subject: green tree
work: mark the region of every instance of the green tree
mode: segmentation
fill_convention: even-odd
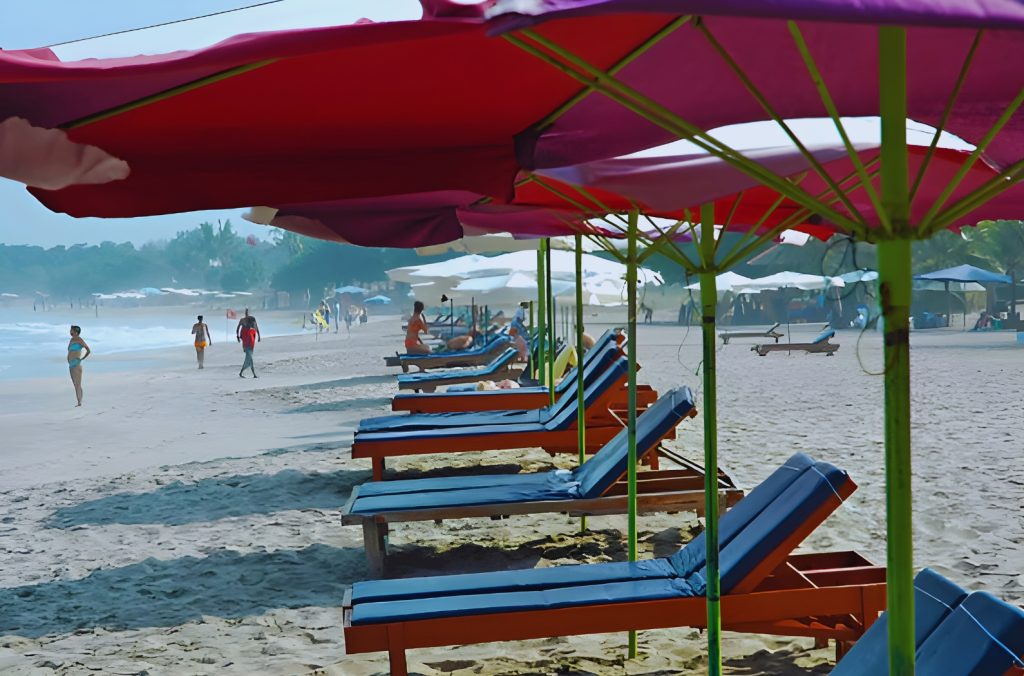
[[[995,267],[1012,279],[1010,301],[1012,317],[1016,310],[1016,283],[1024,273],[1024,221],[1012,220],[998,220],[979,223],[975,231],[969,234],[973,248],[984,262]]]
[[[971,241],[953,231],[945,230],[928,239],[913,242],[912,249],[912,265],[914,272],[919,274],[964,264],[978,265],[980,262]]]

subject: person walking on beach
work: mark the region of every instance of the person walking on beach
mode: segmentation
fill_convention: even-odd
[[[254,317],[249,317],[249,319],[239,333],[239,339],[242,344],[243,350],[245,357],[238,376],[244,378],[244,370],[249,367],[254,379],[258,377],[254,371],[253,353],[256,341],[261,341],[259,330]]]
[[[408,323],[407,328],[407,333],[404,344],[408,354],[428,354],[431,352],[430,347],[423,343],[418,334],[428,332],[427,324],[422,315],[424,308],[424,304],[420,301],[415,301],[413,314]]]
[[[76,407],[81,407],[83,398],[82,379],[83,370],[81,365],[84,360],[91,354],[91,350],[83,338],[81,338],[81,328],[75,324],[70,327],[70,338],[67,350],[67,356],[71,379],[75,390],[77,401]]]
[[[254,316],[250,315],[249,309],[245,308],[243,317],[239,321],[236,327],[236,340],[241,343],[241,333],[243,328],[251,324],[253,328],[255,328],[258,334],[259,330],[258,325]]]
[[[204,357],[205,349],[208,345],[212,345],[212,340],[208,326],[203,320],[203,315],[198,315],[197,322],[193,326],[191,332],[194,336],[194,346],[196,350],[198,369],[204,369]]]

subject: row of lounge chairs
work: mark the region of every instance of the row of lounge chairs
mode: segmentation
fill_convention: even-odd
[[[705,546],[703,533],[671,556],[635,562],[593,564],[355,583],[344,600],[344,628],[347,653],[388,651],[393,676],[408,674],[405,649],[656,628],[705,626]],[[888,673],[885,613],[885,571],[854,552],[794,555],[793,550],[857,488],[845,471],[797,453],[719,519],[723,630],[834,639],[839,653],[851,642],[856,641],[832,673],[842,676],[871,676]],[[1024,611],[983,592],[968,594],[927,568],[916,579],[917,673],[925,676],[1024,674]]]
[[[732,338],[768,338],[773,339],[772,343],[759,343],[752,346],[750,350],[755,352],[760,356],[765,356],[771,352],[786,352],[801,351],[809,353],[821,353],[831,356],[840,348],[840,344],[832,343],[831,338],[835,337],[835,331],[827,327],[814,339],[809,342],[804,342],[780,344],[779,339],[785,335],[775,330],[781,325],[777,323],[764,331],[724,331],[718,334],[726,346]]]
[[[370,458],[373,464],[373,479],[383,479],[386,458],[434,453],[465,452],[541,447],[550,452],[578,452],[577,418],[578,414],[577,379],[573,371],[562,381],[568,383],[554,404],[540,409],[509,411],[496,410],[470,413],[424,413],[364,419],[356,433],[352,448],[352,458]],[[614,338],[591,349],[580,365],[584,370],[584,406],[587,426],[586,443],[588,450],[596,451],[613,438],[623,427],[617,411],[622,411],[627,373],[627,362]],[[656,398],[656,393],[648,388],[638,398],[638,408],[644,408]]]
[[[362,526],[368,562],[374,574],[383,574],[386,551],[385,540],[390,523],[476,517],[500,518],[507,515],[558,512],[580,515],[623,513],[627,509],[624,479],[628,461],[628,439],[626,430],[622,428],[603,448],[576,469],[522,474],[488,474],[392,481],[375,481],[356,488],[343,510],[342,524]],[[704,502],[704,473],[698,465],[688,464],[678,469],[660,469],[641,472],[638,476],[638,511],[702,511]],[[639,458],[655,454],[660,444],[682,421],[696,414],[691,391],[684,387],[664,394],[637,419],[637,445]],[[743,495],[726,475],[719,474],[719,487],[722,510],[733,504]]]
[[[361,524],[371,570],[383,573],[389,523],[551,512],[578,514],[618,513],[626,509],[622,477],[628,468],[628,439],[615,410],[624,384],[625,359],[615,335],[605,334],[577,367],[583,369],[587,440],[597,435],[596,454],[573,471],[445,477],[383,482],[383,458],[418,453],[529,447],[575,451],[576,375],[555,386],[556,402],[548,407],[549,390],[399,395],[392,408],[411,414],[363,420],[352,456],[374,458],[374,481],[355,489],[343,512],[343,524]],[[705,624],[705,539],[700,535],[673,555],[650,560],[406,579],[357,582],[343,602],[347,653],[388,651],[392,674],[407,674],[406,649]],[[726,476],[719,471],[722,622],[725,630],[833,639],[841,660],[835,672],[844,676],[886,673],[885,570],[852,551],[795,555],[794,549],[857,488],[845,470],[797,453],[745,497]],[[1012,674],[1024,651],[1024,612],[983,593],[942,595],[951,584],[926,569],[918,577],[918,674]],[[703,504],[703,469],[691,463],[678,469],[638,472],[639,511],[700,509]],[[692,393],[684,386],[661,396],[648,389],[647,409],[638,416],[638,455],[657,458],[662,440],[672,437],[676,426],[695,413]],[[540,405],[519,410],[478,408],[522,401]],[[969,642],[970,655],[957,654],[957,640]],[[605,438],[594,429],[615,431]],[[930,608],[927,599],[945,599]]]

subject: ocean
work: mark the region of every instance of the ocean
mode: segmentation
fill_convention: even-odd
[[[215,343],[228,339],[234,342],[233,333],[237,320],[226,320],[224,310],[204,310],[188,307],[132,308],[100,308],[98,316],[93,308],[71,309],[65,306],[45,311],[34,311],[29,307],[0,308],[0,380],[67,376],[66,354],[70,324],[81,325],[82,335],[98,358],[90,361],[90,370],[103,371],[126,370],[148,365],[144,352],[192,345],[191,328],[202,311]],[[289,313],[256,313],[263,337],[302,333],[302,312]]]

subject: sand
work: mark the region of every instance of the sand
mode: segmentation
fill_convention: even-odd
[[[214,344],[204,371],[196,371],[190,346],[145,355],[146,369],[91,374],[86,362],[86,406],[76,410],[70,383],[60,379],[0,383],[0,461],[0,674],[373,674],[387,672],[384,655],[345,656],[339,606],[347,585],[367,577],[359,527],[341,527],[338,513],[353,487],[369,479],[368,463],[347,458],[353,425],[363,416],[386,414],[395,383],[380,358],[401,341],[398,318],[377,317],[367,327],[317,340],[311,335],[266,339],[256,349],[258,380],[237,378],[242,353],[235,344]],[[1024,471],[1019,460],[1024,428],[1024,349],[1013,344],[1013,334],[939,330],[912,334],[914,425],[916,564],[930,566],[968,588],[989,590],[1010,601],[1024,601]],[[751,487],[795,451],[805,451],[847,468],[861,489],[803,545],[805,550],[856,549],[883,563],[885,548],[881,377],[881,349],[878,335],[843,332],[838,355],[754,355],[740,338],[718,350],[721,463],[743,487]],[[590,519],[591,533],[577,535],[578,522],[558,514],[397,526],[392,532],[391,574],[405,576],[625,559],[622,516]],[[703,634],[686,628],[640,633],[641,658],[624,660],[624,633],[410,651],[410,668],[420,674],[670,674],[702,671]],[[802,639],[726,634],[724,652],[729,674],[827,674],[833,653]],[[686,382],[700,394],[699,333],[664,324],[640,328],[641,380],[661,390]],[[482,464],[542,469],[571,462],[529,450],[423,457],[392,463],[398,477]],[[641,548],[646,556],[668,554],[701,529],[693,513],[641,517]],[[701,457],[701,416],[683,424],[673,447],[694,459]],[[623,318],[619,310],[589,318],[594,333]],[[818,327],[793,326],[794,340],[812,336]]]

